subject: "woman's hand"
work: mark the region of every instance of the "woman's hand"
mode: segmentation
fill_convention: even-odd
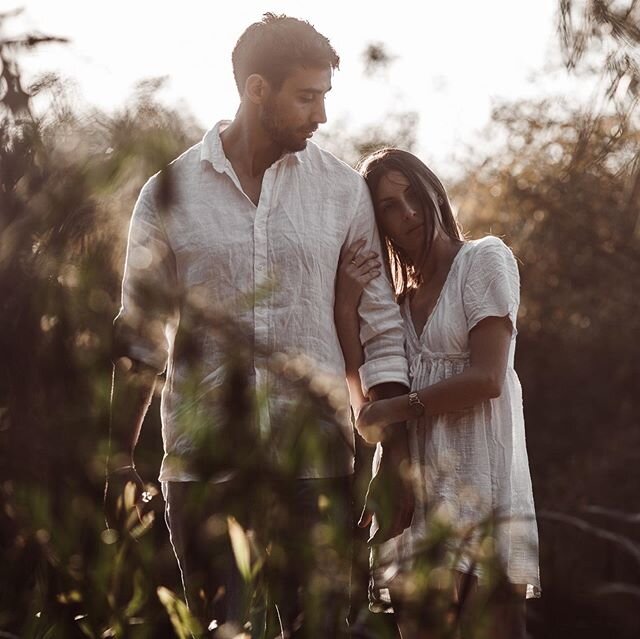
[[[364,238],[352,243],[341,256],[337,272],[336,285],[336,309],[337,313],[354,311],[357,309],[363,289],[371,280],[380,275],[381,263],[378,254],[373,251],[363,251],[366,242]]]
[[[382,399],[377,401],[368,402],[363,405],[356,419],[356,429],[366,442],[370,444],[374,444],[384,440],[385,428],[390,425],[399,421],[399,417],[396,413],[392,399]]]

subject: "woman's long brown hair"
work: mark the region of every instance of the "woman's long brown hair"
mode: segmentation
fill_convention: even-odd
[[[454,215],[445,189],[439,178],[416,156],[404,150],[393,148],[383,148],[365,157],[358,164],[357,168],[365,180],[374,199],[380,180],[390,171],[399,171],[408,181],[420,204],[425,226],[425,245],[422,253],[421,262],[425,259],[431,248],[437,224],[451,238],[458,241],[463,241],[463,235]],[[384,259],[388,273],[393,283],[398,301],[402,301],[408,291],[418,286],[421,282],[419,264],[414,264],[407,254],[399,247],[383,232],[376,211],[376,217],[381,240],[386,249]],[[442,217],[439,221],[433,197],[437,197],[437,204]]]

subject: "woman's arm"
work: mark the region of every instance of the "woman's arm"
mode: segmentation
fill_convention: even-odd
[[[425,405],[425,415],[433,415],[463,410],[483,401],[500,396],[505,377],[513,328],[509,317],[488,317],[479,322],[469,333],[470,357],[470,366],[459,374],[417,391],[419,399]],[[367,442],[374,443],[383,439],[385,426],[416,417],[409,406],[408,395],[400,396],[373,402],[364,407],[357,420],[356,427]]]
[[[358,307],[362,291],[368,282],[379,275],[381,265],[375,252],[360,253],[366,242],[362,239],[350,245],[341,257],[337,272],[334,316],[337,333],[343,353],[351,404],[357,416],[363,404],[367,401],[363,394],[358,370],[365,360],[360,340],[360,326],[358,314]]]
[[[345,309],[335,309],[335,323],[345,362],[346,378],[349,390],[350,402],[355,414],[357,416],[363,404],[367,401],[363,394],[358,371],[364,360],[364,355],[359,336],[359,321],[356,308],[355,313]]]

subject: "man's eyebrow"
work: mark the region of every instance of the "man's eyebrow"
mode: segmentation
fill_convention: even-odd
[[[327,93],[332,90],[332,87],[327,88],[329,89],[324,90],[310,87],[311,88],[302,88],[298,89],[298,93],[310,93],[315,95],[319,95]]]

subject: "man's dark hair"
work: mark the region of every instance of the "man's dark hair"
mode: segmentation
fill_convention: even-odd
[[[307,22],[283,15],[276,15],[272,13],[265,13],[261,21],[250,25],[239,38],[232,53],[233,70],[236,84],[242,96],[247,78],[254,73],[263,76],[276,91],[280,89],[284,81],[296,66],[319,68],[329,66],[333,69],[339,68],[339,57],[327,38],[316,31],[314,27]]]

